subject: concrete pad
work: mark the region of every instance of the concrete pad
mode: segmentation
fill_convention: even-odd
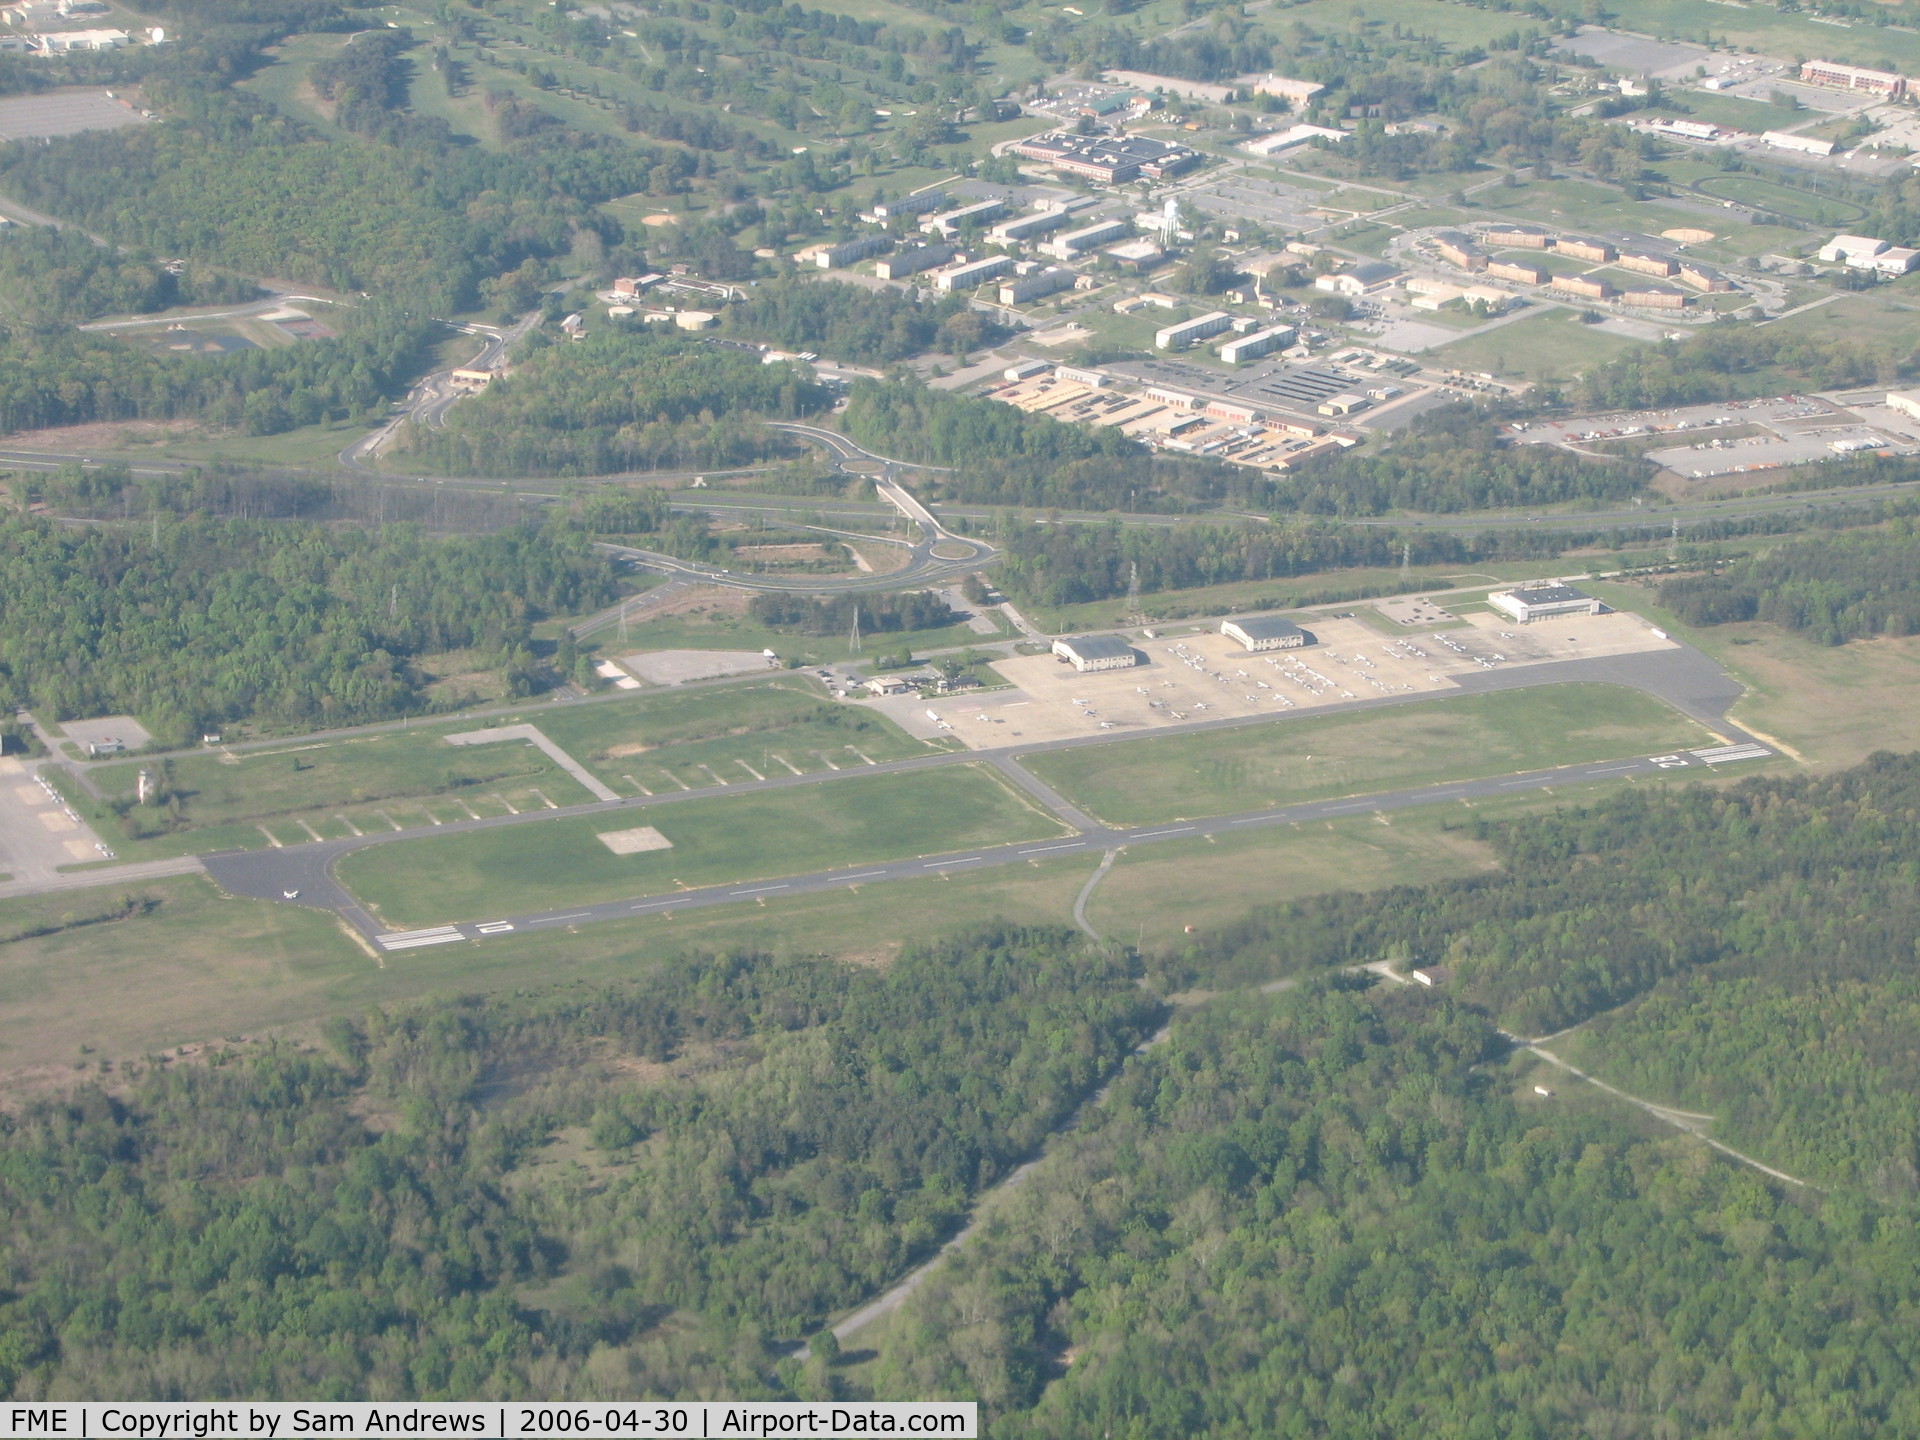
[[[80,827],[59,810],[46,810],[38,814],[39,821],[47,830],[55,832],[71,831]]]
[[[150,745],[152,737],[137,720],[130,716],[109,716],[63,722],[61,729],[64,735],[78,743],[84,749],[89,745],[117,739],[130,752]]]
[[[599,833],[597,837],[614,855],[625,855],[649,852],[672,848],[672,843],[655,827],[645,826],[625,830]]]
[[[1458,693],[1461,675],[1491,670],[1680,648],[1633,615],[1572,616],[1521,627],[1501,615],[1477,614],[1450,629],[1388,636],[1357,620],[1314,615],[1301,617],[1316,643],[1299,649],[1253,653],[1212,630],[1133,641],[1148,663],[1124,670],[1080,674],[1050,655],[1013,657],[993,665],[1016,689],[927,702],[906,696],[873,703],[915,735],[952,734],[974,750],[1085,737],[1124,738],[1158,729],[1219,719],[1309,713],[1358,700]]]
[[[13,795],[22,804],[34,808],[54,804],[53,799],[37,785],[27,785],[14,788]]]
[[[99,853],[91,843],[82,839],[71,839],[64,842],[64,847],[70,856],[77,860],[84,860],[100,858]]]
[[[618,662],[632,674],[647,682],[664,685],[676,685],[691,681],[779,668],[779,662],[754,651],[698,650],[661,650],[620,657]]]

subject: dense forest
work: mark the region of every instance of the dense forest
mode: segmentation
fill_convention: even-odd
[[[1155,1023],[1160,1009],[1117,962],[1085,949],[1069,932],[990,928],[907,952],[884,971],[756,956],[689,956],[624,985],[440,1002],[328,1025],[328,1055],[278,1045],[240,1057],[216,1045],[206,1066],[131,1066],[60,1099],[28,1106],[0,1129],[0,1192],[16,1241],[0,1260],[0,1391],[164,1396],[190,1379],[196,1396],[357,1394],[381,1397],[756,1395],[783,1390],[782,1350],[937,1246],[977,1190],[1004,1175],[1068,1115]]]
[[[585,475],[672,467],[720,468],[744,464],[784,451],[790,442],[758,422],[762,418],[799,418],[826,407],[826,391],[790,363],[763,364],[759,356],[739,349],[608,325],[579,342],[538,348],[509,374],[451,411],[444,430],[412,430],[409,454],[444,472],[471,475]]]
[[[932,591],[914,591],[905,593],[816,597],[778,592],[759,593],[749,603],[748,615],[756,622],[771,629],[812,636],[850,634],[857,610],[861,628],[865,634],[906,632],[945,627],[954,623],[956,618],[946,600]]]
[[[725,333],[763,341],[793,351],[814,351],[839,360],[871,365],[902,361],[934,349],[959,355],[1003,339],[1007,332],[970,307],[967,296],[955,294],[924,302],[895,289],[877,291],[833,280],[788,279],[757,286],[742,303],[729,307],[724,315]]]
[[[1920,633],[1920,533],[1911,519],[1895,519],[1885,529],[1791,540],[1761,554],[1747,557],[1709,575],[1681,576],[1663,583],[1659,600],[1689,623],[1707,625],[1759,619],[1802,633],[1830,646],[1874,635],[1902,636]]]
[[[1571,397],[1580,408],[1635,409],[1772,395],[1795,390],[1902,384],[1920,369],[1920,354],[1900,354],[1868,341],[1811,337],[1788,328],[1760,327],[1726,319],[1686,338],[1634,349],[1583,373]]]
[[[1690,1140],[1653,1138],[1615,1107],[1543,1101],[1496,1061],[1505,1043],[1480,1017],[1411,986],[1363,995],[1325,982],[1285,996],[1236,998],[1177,1021],[1171,1039],[1125,1076],[1079,1134],[1002,1206],[970,1245],[917,1291],[885,1334],[872,1382],[881,1393],[980,1397],[996,1437],[1433,1435],[1523,1440],[1576,1435],[1869,1437],[1911,1433],[1920,1423],[1920,1342],[1905,1319],[1920,1271],[1911,1210],[1786,1196]]]
[[[445,331],[430,321],[379,307],[338,318],[342,338],[208,358],[166,356],[125,340],[55,328],[0,327],[0,432],[110,420],[196,418],[252,434],[274,434],[305,425],[367,417],[376,412],[421,369]]]
[[[253,300],[259,293],[256,284],[195,266],[170,267],[99,245],[73,230],[46,226],[13,225],[0,230],[0,314],[32,323],[80,322],[111,314],[152,312],[176,306],[200,306]]]
[[[234,721],[302,728],[386,719],[431,708],[412,658],[464,647],[481,651],[506,673],[515,693],[529,693],[539,669],[530,645],[530,624],[542,615],[579,613],[614,599],[611,567],[579,542],[521,527],[485,537],[430,540],[406,526],[371,532],[282,523],[188,519],[143,526],[66,528],[35,518],[0,520],[0,685],[7,707],[30,705],[46,720],[131,712],[166,743],[189,742],[205,726]]]

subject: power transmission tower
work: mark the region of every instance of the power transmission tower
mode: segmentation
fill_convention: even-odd
[[[1141,618],[1139,602],[1140,594],[1140,585],[1137,562],[1130,562],[1129,582],[1127,596],[1127,616],[1130,621],[1137,621]]]
[[[849,646],[851,654],[861,654],[863,649],[861,636],[860,617],[860,610],[857,601],[854,607]]]
[[[1403,542],[1403,552],[1401,564],[1401,576],[1403,583],[1410,581],[1410,557],[1411,551],[1410,542]]]
[[[1678,521],[1677,516],[1673,519],[1667,558],[1670,564],[1678,561]]]

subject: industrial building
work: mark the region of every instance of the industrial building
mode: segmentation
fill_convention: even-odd
[[[1183,145],[1135,136],[1080,136],[1059,132],[1050,132],[1011,144],[1007,152],[1035,160],[1062,172],[1092,180],[1118,184],[1142,177],[1161,179],[1181,172],[1200,161],[1199,153]]]
[[[871,212],[875,218],[883,221],[923,214],[937,209],[952,198],[946,191],[933,190],[874,204]]]
[[[1588,276],[1565,276],[1553,278],[1550,288],[1557,292],[1592,299],[1608,299],[1614,294],[1614,288],[1609,282]]]
[[[1050,268],[1002,284],[999,289],[999,302],[1004,305],[1022,304],[1072,287],[1078,278],[1076,272],[1060,268]]]
[[[1253,155],[1267,156],[1317,138],[1340,144],[1348,138],[1351,132],[1342,130],[1302,123],[1283,131],[1276,131],[1245,142],[1241,148]]]
[[[1576,237],[1562,236],[1555,241],[1554,248],[1559,253],[1598,263],[1610,263],[1618,257],[1614,246],[1605,242]]]
[[[1648,283],[1634,283],[1621,292],[1620,298],[1624,304],[1646,308],[1679,310],[1687,308],[1691,302],[1691,296],[1670,286]]]
[[[1486,270],[1487,258],[1470,236],[1458,231],[1442,231],[1434,234],[1432,238],[1441,257],[1449,263],[1475,273]]]
[[[1195,341],[1210,337],[1231,328],[1233,317],[1226,312],[1217,311],[1162,328],[1155,333],[1155,346],[1163,350],[1184,348]]]
[[[1830,157],[1837,147],[1836,142],[1779,131],[1765,131],[1760,138],[1767,147],[1808,154],[1823,158]]]
[[[1220,633],[1227,638],[1237,641],[1250,653],[1281,649],[1300,648],[1306,644],[1306,633],[1297,625],[1279,616],[1233,618],[1222,623]]]
[[[1920,251],[1894,246],[1878,238],[1842,234],[1836,236],[1818,251],[1818,259],[1825,263],[1839,263],[1849,268],[1874,270],[1879,273],[1895,275],[1909,273],[1920,258]]]
[[[822,269],[843,268],[864,259],[887,252],[893,245],[893,239],[885,234],[864,237],[825,247],[815,253],[815,264]]]
[[[943,293],[973,290],[988,280],[1013,269],[1014,259],[1006,255],[994,255],[938,272],[933,277],[935,288]]]
[[[1525,248],[1545,250],[1553,246],[1553,238],[1550,232],[1536,226],[1503,224],[1491,228],[1485,232],[1486,243],[1497,248]]]
[[[1674,276],[1679,270],[1678,262],[1669,257],[1647,252],[1620,252],[1616,263],[1623,269],[1664,278]]]
[[[1386,289],[1403,274],[1398,268],[1385,261],[1367,261],[1355,265],[1346,271],[1318,276],[1313,283],[1316,289],[1354,298]]]
[[[1297,110],[1305,108],[1315,97],[1327,88],[1324,84],[1268,74],[1255,81],[1252,86],[1253,93],[1274,95],[1286,100]]]
[[[1138,664],[1139,656],[1127,640],[1114,636],[1081,636],[1056,639],[1051,648],[1052,654],[1072,665],[1078,673],[1131,668]]]
[[[1289,325],[1277,325],[1239,337],[1222,345],[1217,353],[1224,363],[1236,364],[1263,356],[1292,344],[1297,333],[1296,327]]]
[[[947,263],[952,260],[956,252],[951,245],[932,244],[907,248],[877,261],[875,272],[879,278],[897,280]]]
[[[1542,285],[1548,278],[1548,273],[1543,267],[1527,262],[1500,259],[1489,261],[1486,272],[1489,276],[1531,285]]]
[[[1063,260],[1071,260],[1098,246],[1127,237],[1132,232],[1129,223],[1121,219],[1110,219],[1097,222],[1065,234],[1038,247],[1043,252]]]
[[[1905,95],[1907,80],[1902,75],[1823,60],[1808,60],[1800,65],[1800,79],[1808,84],[1876,95],[1889,99],[1898,99]]]
[[[1548,583],[1489,593],[1487,600],[1492,607],[1522,624],[1559,615],[1602,613],[1602,603],[1569,585]]]
[[[997,224],[989,232],[988,239],[998,243],[1020,243],[1048,233],[1066,223],[1068,216],[1062,211],[1045,211],[1026,214]]]
[[[975,202],[935,215],[928,216],[921,221],[919,227],[923,232],[940,234],[943,238],[951,239],[967,226],[984,224],[1002,214],[1007,209],[1005,200],[994,198]]]

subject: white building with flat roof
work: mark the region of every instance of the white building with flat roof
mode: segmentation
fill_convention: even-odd
[[[1092,672],[1135,667],[1140,659],[1127,639],[1115,636],[1080,636],[1055,639],[1050,653],[1072,665],[1077,672]]]
[[[1231,618],[1221,624],[1220,632],[1224,637],[1238,641],[1248,652],[1260,652],[1281,649],[1300,648],[1306,644],[1306,634],[1296,623],[1277,616]]]
[[[1233,319],[1229,313],[1216,311],[1162,328],[1155,333],[1155,347],[1165,350],[1184,348],[1190,344],[1230,329]]]
[[[1601,613],[1602,603],[1571,586],[1555,583],[1544,583],[1491,593],[1487,597],[1490,606],[1520,623],[1527,624],[1539,619],[1560,615]]]

